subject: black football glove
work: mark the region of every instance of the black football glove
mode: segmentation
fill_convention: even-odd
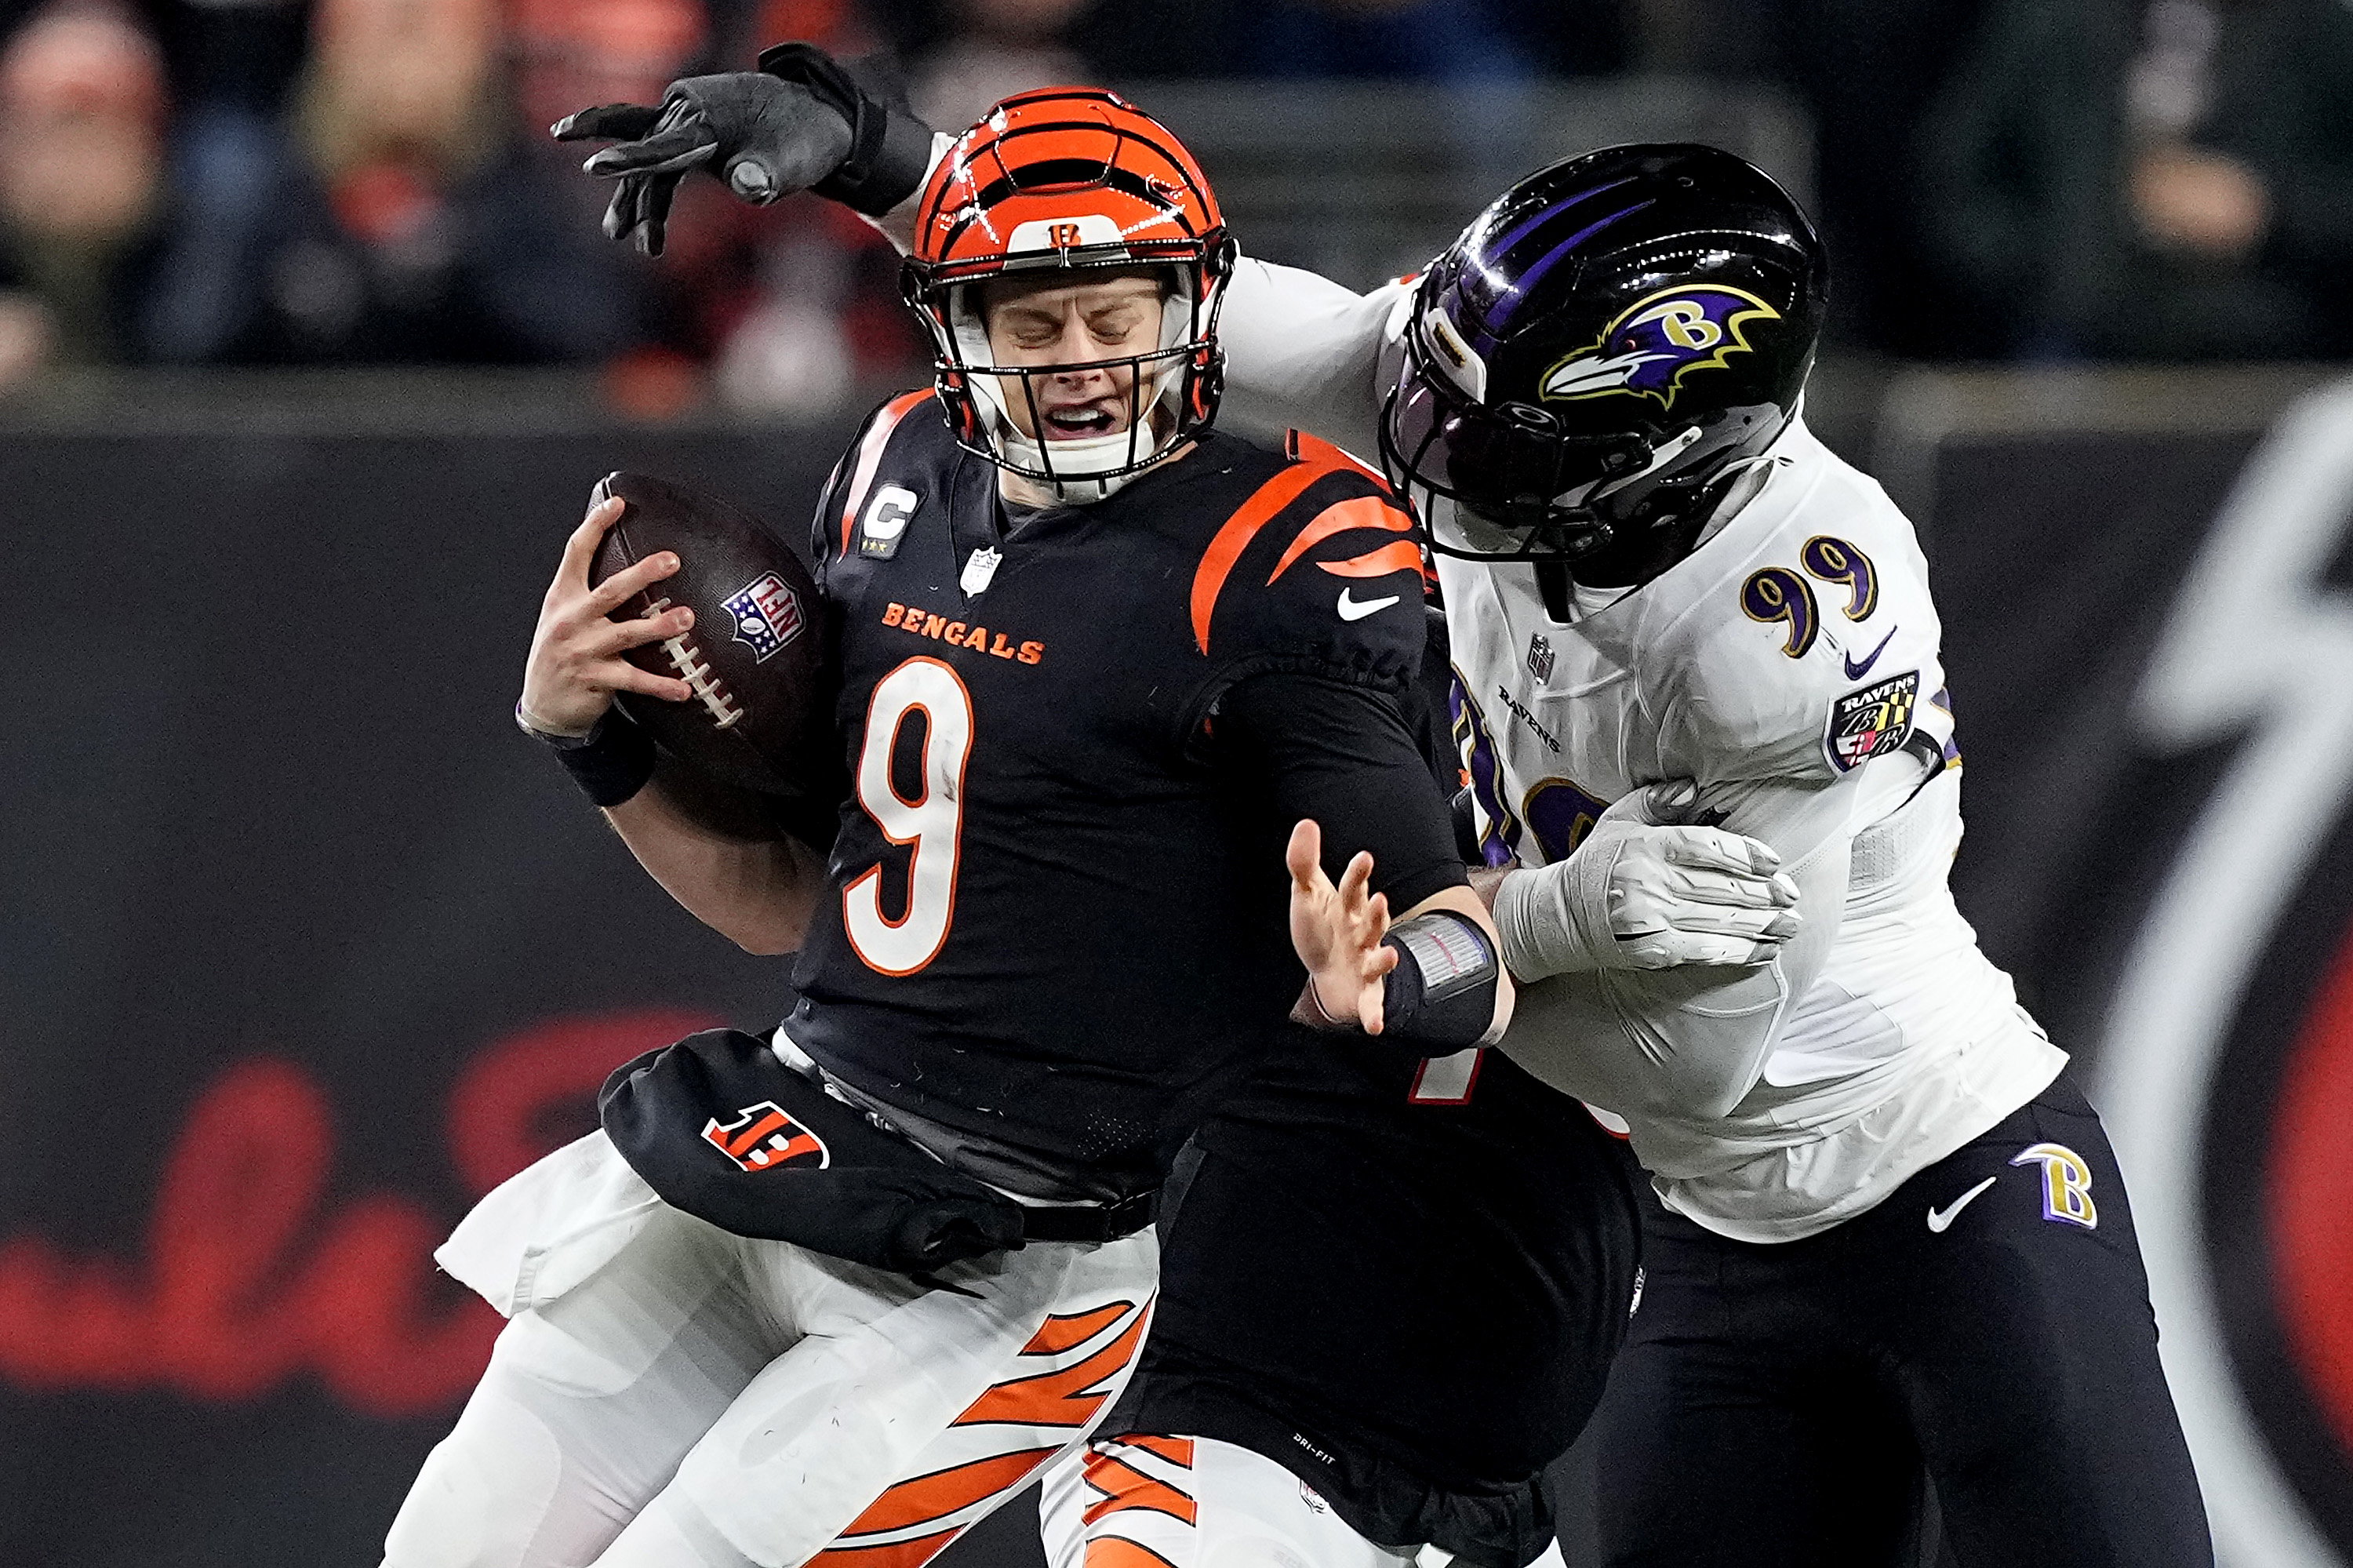
[[[659,108],[618,103],[584,110],[556,123],[551,132],[561,142],[607,138],[618,143],[595,154],[584,165],[589,173],[619,181],[603,225],[608,238],[635,238],[641,252],[660,254],[666,220],[679,181],[698,166],[720,175],[740,198],[762,206],[801,189],[811,189],[875,217],[886,212],[918,187],[929,162],[932,131],[906,111],[890,107],[861,87],[841,65],[811,45],[786,44],[763,53],[759,70],[690,78],[672,83]]]

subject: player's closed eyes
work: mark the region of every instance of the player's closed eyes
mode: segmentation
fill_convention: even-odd
[[[1114,347],[1124,344],[1134,333],[1141,322],[1141,313],[1133,307],[1122,306],[1090,316],[1086,322],[1086,336],[1097,344]],[[1058,341],[1063,333],[1060,320],[1039,320],[1014,323],[1012,334],[1017,344],[1026,347],[1046,347]]]
[[[1090,319],[1088,324],[1091,334],[1099,342],[1113,344],[1124,343],[1135,332],[1143,313],[1133,306],[1122,306],[1097,314]]]

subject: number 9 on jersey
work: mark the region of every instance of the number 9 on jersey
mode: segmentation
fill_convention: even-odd
[[[952,924],[959,854],[964,771],[973,740],[974,715],[969,692],[950,666],[935,659],[917,656],[898,666],[878,683],[872,693],[855,777],[857,799],[891,843],[912,846],[902,912],[895,920],[884,913],[883,866],[872,866],[843,887],[846,933],[861,960],[879,972],[894,976],[916,973],[933,961],[944,943]],[[920,710],[924,719],[920,791],[913,800],[899,794],[892,777],[892,762],[902,727]]]

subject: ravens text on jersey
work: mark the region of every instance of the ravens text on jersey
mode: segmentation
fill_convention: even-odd
[[[1282,838],[1299,802],[1250,768],[1271,766],[1233,694],[1277,677],[1387,705],[1415,798],[1326,824],[1336,857],[1376,845],[1394,908],[1461,880],[1444,811],[1393,705],[1417,671],[1423,640],[1421,556],[1410,520],[1370,471],[1308,437],[1278,452],[1211,432],[1188,453],[1091,505],[1007,512],[995,467],[957,446],[926,394],[908,394],[876,413],[821,501],[813,541],[847,780],[828,883],[794,976],[800,998],[785,1032],[831,1075],[986,1178],[1043,1196],[1118,1196],[1154,1183],[1222,1071],[1267,1040],[1298,993],[1301,974],[1285,937]]]

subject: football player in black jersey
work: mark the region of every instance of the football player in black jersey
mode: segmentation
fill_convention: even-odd
[[[1553,1529],[1537,1479],[1592,1410],[1635,1288],[1635,1226],[1629,1163],[1577,1103],[1542,1086],[1495,1052],[1472,1049],[1440,1054],[1392,1039],[1330,1033],[1274,1054],[1215,1100],[1182,1161],[1185,1194],[1165,1229],[1163,1290],[1139,1372],[1090,1454],[1056,1464],[1048,1479],[1045,1532],[1056,1568],[1191,1568],[1238,1549],[1330,1567],[1396,1565],[1430,1547],[1487,1568],[1519,1568],[1546,1549]],[[727,166],[738,190],[768,193],[809,182],[878,216],[911,194],[931,146],[870,103],[823,57],[788,47],[765,58],[773,77],[684,82],[661,110],[615,107],[577,115],[565,132],[632,138],[590,164],[624,176],[608,228],[617,236],[657,234],[670,183],[699,160]],[[810,132],[804,153],[781,165],[738,159],[702,110],[713,103]],[[1722,855],[1716,896],[1770,908],[1774,899],[1746,851],[1702,830],[1660,829],[1692,849]],[[959,207],[935,182],[913,207],[912,239],[922,265]],[[1387,600],[1418,603],[1418,588],[1352,586],[1294,612],[1319,620]],[[961,353],[953,318],[941,318],[944,386],[958,386]],[[922,635],[948,636],[944,609],[925,611]],[[1708,911],[1659,906],[1662,925]],[[854,143],[868,151],[848,175],[837,166]],[[856,520],[842,516],[843,549],[856,550]],[[1023,456],[1041,471],[1061,447]],[[1345,461],[1309,442],[1302,453]]]
[[[1475,1053],[1510,1013],[1492,925],[1465,884],[1446,810],[1399,709],[1424,646],[1421,557],[1413,525],[1375,473],[1312,440],[1271,451],[1217,433],[1216,303],[1232,250],[1198,169],[1163,128],[1106,93],[1013,99],[965,136],[934,178],[915,297],[942,340],[939,389],[896,398],[871,418],[826,488],[811,542],[847,789],[826,860],[778,834],[713,826],[712,791],[665,771],[609,694],[685,695],[620,661],[625,647],[687,630],[675,609],[617,626],[605,614],[677,567],[659,556],[590,588],[585,565],[617,509],[600,505],[574,537],[543,611],[517,717],[555,745],[643,864],[691,911],[755,950],[797,949],[798,1003],[772,1044],[751,1054],[708,1036],[672,1049],[757,1086],[765,1146],[702,1134],[710,1161],[796,1173],[808,1210],[862,1203],[886,1237],[925,1219],[886,1200],[929,1171],[1017,1204],[1026,1244],[897,1271],[785,1240],[734,1234],[664,1201],[603,1132],[550,1156],[487,1199],[439,1255],[512,1318],[457,1429],[431,1455],[387,1542],[392,1564],[921,1564],[1085,1435],[1124,1383],[1152,1308],[1156,1247],[1145,1202],[1196,1118],[1252,1062],[1331,1041],[1284,1022],[1378,1031],[1398,1054]],[[898,1188],[839,1156],[858,1128],[910,1150]]]

